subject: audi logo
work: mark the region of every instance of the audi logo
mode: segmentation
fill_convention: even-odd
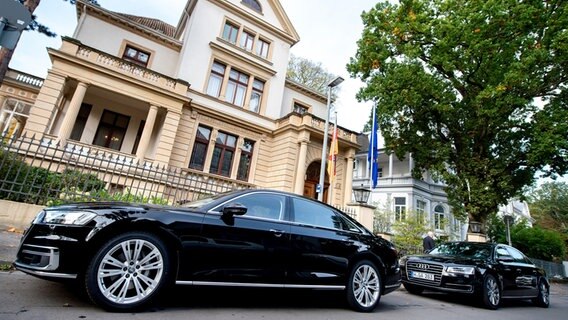
[[[416,267],[420,269],[429,269],[429,265],[427,264],[422,263],[418,263],[417,265],[416,263]]]

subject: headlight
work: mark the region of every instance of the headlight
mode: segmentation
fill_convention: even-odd
[[[458,274],[469,275],[473,275],[475,272],[475,268],[473,267],[460,266],[456,266],[450,267],[452,266],[448,266],[444,267],[443,275],[454,275]]]
[[[77,225],[84,225],[91,221],[96,215],[95,213],[83,211],[45,211],[43,222],[47,224],[54,224]]]

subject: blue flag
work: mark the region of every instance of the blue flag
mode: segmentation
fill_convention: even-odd
[[[373,122],[372,129],[370,135],[369,147],[368,154],[369,167],[370,171],[371,183],[372,188],[376,188],[378,181],[378,144],[377,140],[378,132],[378,124],[376,114],[376,104],[373,107]]]

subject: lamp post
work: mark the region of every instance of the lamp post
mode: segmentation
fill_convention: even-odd
[[[503,213],[503,218],[506,224],[507,240],[510,247],[512,244],[511,240],[510,227],[511,223],[515,222],[514,221],[514,217],[511,215],[507,213]]]
[[[356,202],[362,204],[366,204],[368,201],[371,191],[370,189],[366,188],[361,185],[360,187],[356,187],[352,189],[354,197]]]
[[[320,171],[319,184],[318,200],[323,202],[324,184],[325,171],[327,156],[326,157],[327,150],[327,145],[329,125],[330,110],[331,98],[331,93],[332,89],[344,81],[343,77],[337,77],[328,84],[328,92],[326,112],[326,116],[323,137],[323,142]]]

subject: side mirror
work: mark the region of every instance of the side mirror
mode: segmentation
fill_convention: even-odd
[[[247,211],[247,207],[241,204],[237,203],[232,203],[224,207],[222,212],[224,216],[244,215]]]

